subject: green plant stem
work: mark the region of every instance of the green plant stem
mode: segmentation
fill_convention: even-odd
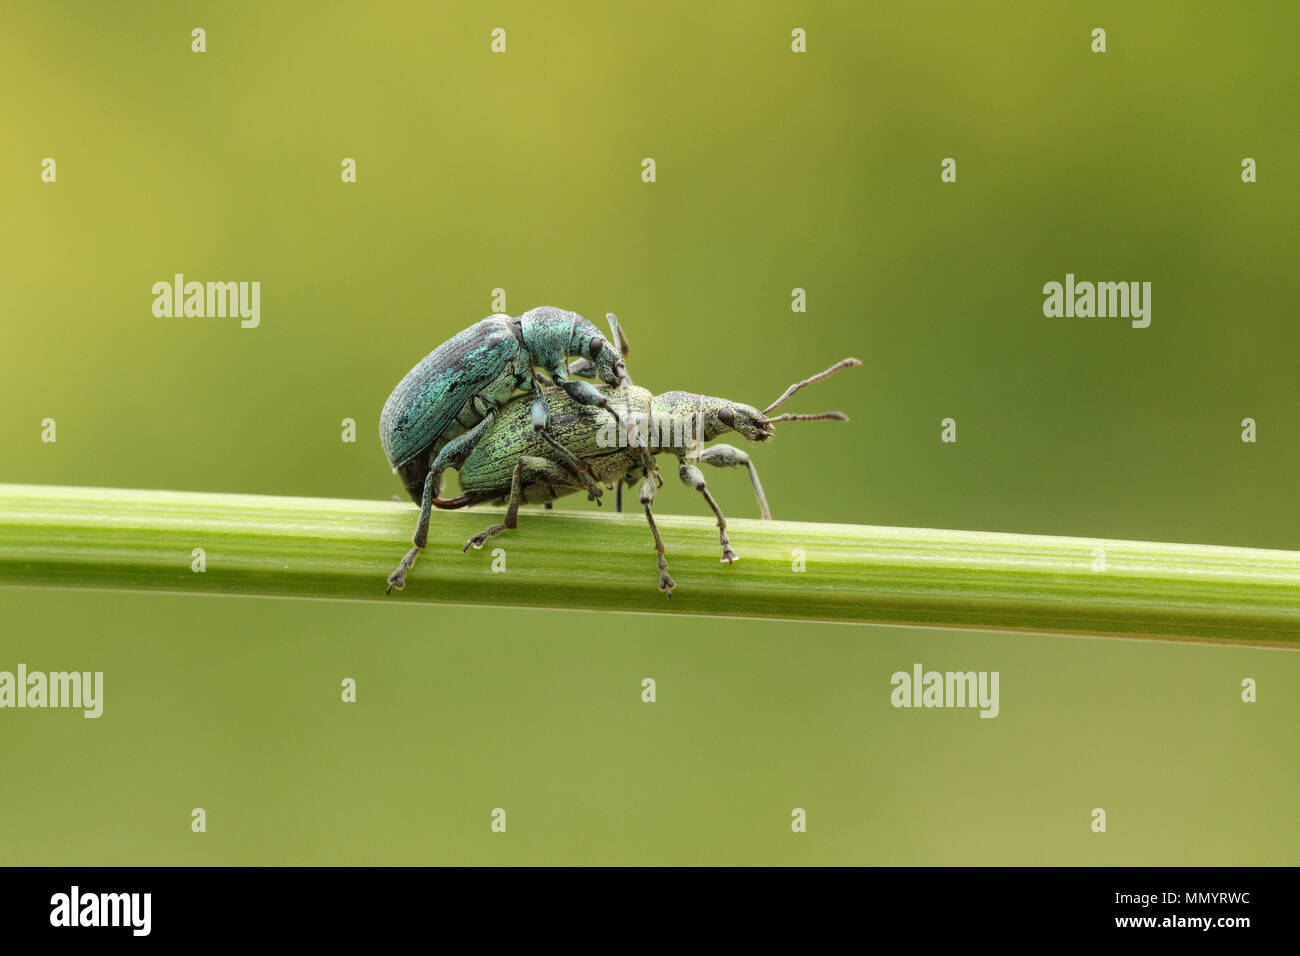
[[[523,510],[517,530],[507,531],[479,551],[461,552],[467,538],[501,519],[502,507],[434,513],[428,542],[403,591],[385,596],[385,578],[408,547],[417,512],[411,503],[0,484],[0,585],[162,591],[193,593],[570,608],[1026,631],[1300,647],[1300,552],[996,533],[747,520],[729,521],[728,532],[741,561],[722,566],[717,530],[711,518],[657,515],[677,591],[671,600],[658,590],[652,539],[642,513]],[[194,549],[203,549],[206,571],[193,571]],[[795,570],[801,551],[805,570]]]

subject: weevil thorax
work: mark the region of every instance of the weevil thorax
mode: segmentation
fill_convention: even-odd
[[[523,344],[535,363],[547,369],[563,368],[568,356],[578,356],[589,359],[596,364],[599,377],[608,384],[615,384],[619,381],[614,369],[614,359],[621,359],[591,322],[578,313],[551,306],[540,306],[520,315],[519,323]]]

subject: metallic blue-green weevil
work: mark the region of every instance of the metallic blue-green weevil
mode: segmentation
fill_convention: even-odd
[[[621,387],[625,395],[632,385],[625,366],[626,341],[614,315],[608,315],[615,341],[607,341],[591,322],[574,312],[543,305],[514,318],[500,314],[489,316],[443,343],[420,362],[398,384],[383,407],[379,432],[386,457],[421,510],[411,549],[388,579],[388,592],[404,586],[406,573],[426,543],[432,499],[437,498],[442,475],[447,469],[459,467],[494,420],[498,411],[519,390],[534,392],[530,415],[532,427],[555,455],[581,475],[590,498],[599,499],[600,489],[583,463],[549,435],[550,410],[545,391],[536,385],[534,368],[539,366],[564,394],[578,404],[610,410],[608,397],[590,384],[569,378],[570,372]],[[570,356],[579,360],[569,366]]]

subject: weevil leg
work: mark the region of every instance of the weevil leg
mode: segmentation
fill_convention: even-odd
[[[525,464],[526,458],[522,457],[516,462],[511,481],[511,491],[506,514],[503,522],[492,526],[470,539],[461,550],[466,553],[470,548],[481,549],[486,542],[508,528],[513,529],[517,527],[517,517],[522,495],[522,474]]]
[[[393,573],[388,576],[386,594],[391,595],[394,588],[400,590],[404,589],[407,570],[413,567],[420,552],[427,543],[427,531],[435,490],[440,482],[441,474],[436,465],[431,467],[426,477],[422,497],[420,517],[413,540],[413,547],[409,550]]]
[[[552,373],[556,385],[563,389],[570,398],[577,403],[600,408],[612,416],[617,424],[623,421],[605,396],[597,389],[586,382],[569,379],[554,369]],[[640,446],[640,454],[649,473],[654,467],[654,462],[644,442],[639,438],[636,424],[629,411],[628,421],[625,426],[628,444]],[[626,408],[630,400],[630,378],[624,391]],[[661,479],[658,484],[662,486]]]
[[[549,371],[556,385],[564,390],[570,399],[580,404],[601,408],[612,416],[618,425],[622,419],[601,392],[587,382],[567,379],[567,369],[555,368]],[[631,382],[623,368],[623,387],[625,407],[628,411],[628,419],[624,426],[628,444],[637,447],[646,473],[654,477],[659,488],[663,484],[647,442],[641,437],[634,417],[630,411],[630,392]],[[538,426],[538,400],[545,406],[545,399],[539,389],[534,406],[534,427]],[[572,457],[558,442],[550,440],[554,447]],[[589,500],[596,500],[592,496],[592,488],[588,486]],[[549,408],[546,413],[549,422]],[[581,468],[585,469],[586,465],[582,463]],[[574,468],[581,475],[581,470]],[[566,463],[573,464],[566,459]]]
[[[463,548],[463,552],[467,552],[470,548],[481,549],[486,542],[506,530],[516,528],[519,508],[523,498],[523,475],[525,471],[538,475],[552,484],[560,484],[568,486],[583,487],[580,479],[566,469],[546,459],[523,455],[516,463],[512,474],[510,495],[506,514],[502,523],[496,524],[470,539]]]
[[[624,487],[632,488],[648,475],[643,466],[635,466],[630,468],[619,478],[615,480],[616,494],[616,507],[618,512],[622,512],[622,495]],[[657,465],[652,456],[651,461],[657,474]],[[662,482],[658,481],[655,487],[662,487]]]
[[[617,422],[619,416],[606,397],[592,385],[585,381],[571,379],[567,377],[567,370],[552,370],[552,376],[557,386],[564,390],[571,399],[579,404],[600,408],[614,416]]]
[[[708,490],[704,477],[699,468],[688,462],[682,462],[679,469],[679,476],[683,484],[700,492],[716,515],[722,554],[721,561],[725,563],[731,563],[738,560],[738,555],[732,550],[726,530],[726,521],[717,503]]]
[[[423,488],[420,514],[413,540],[413,546],[387,580],[386,594],[391,594],[394,588],[400,590],[404,588],[407,571],[413,566],[419,554],[427,544],[428,530],[433,504],[444,471],[462,466],[482,435],[496,418],[495,411],[490,411],[483,420],[473,428],[449,442],[440,451],[430,466]]]
[[[540,435],[552,448],[572,473],[573,477],[577,480],[577,486],[585,489],[588,493],[588,500],[596,501],[599,505],[603,490],[592,475],[590,467],[566,448],[546,431],[541,431]]]
[[[654,459],[646,443],[636,441],[636,429],[634,421],[629,421],[628,426],[629,444],[640,444],[640,455],[645,474],[654,478],[658,487],[662,488],[663,482]],[[614,313],[608,312],[606,317],[611,329],[614,344],[625,360],[630,351],[630,344],[623,327]],[[620,378],[626,406],[631,417],[630,394],[632,382],[624,361],[621,368]]]
[[[654,538],[660,581],[659,586],[665,593],[667,597],[671,598],[675,583],[668,573],[664,545],[652,512],[652,505],[658,488],[653,477],[648,475],[641,483],[641,502],[644,507],[646,517]]]
[[[700,456],[699,461],[718,467],[732,467],[745,466],[748,470],[763,520],[771,520],[771,513],[755,467],[748,454],[739,448],[726,444],[718,444],[704,450]]]
[[[602,490],[592,475],[589,466],[556,440],[549,432],[550,410],[545,394],[541,388],[535,388],[535,393],[530,412],[531,421],[534,429],[552,448],[580,480],[580,486],[588,492],[588,500],[593,500],[599,504]]]

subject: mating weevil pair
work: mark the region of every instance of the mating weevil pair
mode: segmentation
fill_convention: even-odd
[[[600,484],[619,488],[640,485],[640,500],[654,538],[661,588],[670,598],[675,584],[668,573],[664,547],[651,507],[661,483],[654,456],[669,452],[679,459],[679,479],[702,494],[716,516],[723,562],[735,561],[722,512],[709,490],[698,464],[748,468],[763,519],[772,517],[755,468],[747,453],[728,444],[703,448],[701,444],[732,430],[751,441],[767,441],[777,421],[847,419],[842,413],[769,415],[796,391],[860,362],[852,357],[792,386],[763,411],[731,400],[678,391],[657,395],[631,385],[624,366],[579,362],[565,368],[563,355],[544,364],[551,379],[539,375],[527,384],[535,396],[464,392],[463,407],[479,417],[475,425],[443,412],[440,421],[456,420],[463,428],[451,436],[434,438],[429,449],[406,460],[434,458],[418,498],[409,467],[403,476],[408,492],[423,504],[413,547],[389,580],[389,589],[404,586],[405,573],[425,544],[431,506],[451,509],[484,502],[508,505],[504,520],[471,539],[463,550],[482,547],[487,540],[516,525],[520,504],[546,503],[584,489],[598,501]],[[446,347],[475,331],[476,326],[439,348],[407,376],[387,402],[381,424],[384,447],[395,470],[402,472],[388,422],[419,418],[410,407],[421,395],[418,374],[438,357],[443,369],[457,352]],[[457,469],[463,494],[452,500],[437,495],[441,472],[450,466]],[[566,374],[598,375],[607,384],[574,389]],[[624,354],[627,345],[612,314],[611,326]],[[530,355],[511,355],[512,362],[526,363]]]
[[[385,403],[380,422],[381,441],[388,460],[421,511],[411,549],[388,579],[388,592],[404,587],[405,575],[426,543],[431,509],[445,471],[459,468],[494,422],[500,410],[519,390],[535,392],[529,414],[533,428],[553,453],[580,477],[591,498],[599,498],[600,490],[583,461],[549,437],[550,404],[546,393],[537,386],[533,368],[540,365],[559,389],[576,404],[610,409],[608,397],[587,382],[570,379],[569,375],[595,376],[608,385],[619,385],[626,396],[631,386],[624,358],[628,346],[614,315],[608,316],[615,341],[607,342],[592,322],[573,312],[548,306],[536,308],[514,318],[500,314],[487,317],[445,342],[416,365],[401,381]],[[642,463],[653,472],[653,462],[646,453]]]

